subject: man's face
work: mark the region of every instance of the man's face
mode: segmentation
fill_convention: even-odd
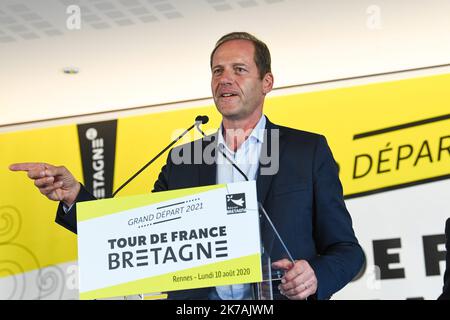
[[[265,95],[272,89],[273,79],[271,74],[267,73],[262,80],[260,79],[259,72],[254,60],[254,47],[253,43],[247,40],[230,40],[218,47],[214,54],[212,61],[212,74],[211,87],[214,100],[217,108],[224,118],[231,120],[241,120],[250,119],[261,114]]]

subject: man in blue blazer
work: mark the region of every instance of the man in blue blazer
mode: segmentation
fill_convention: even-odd
[[[154,192],[236,181],[235,173],[227,174],[223,165],[208,161],[203,156],[201,162],[195,163],[193,154],[190,161],[175,164],[174,157],[189,149],[202,151],[211,150],[211,158],[215,160],[224,149],[232,157],[240,157],[248,149],[258,154],[259,164],[246,164],[246,178],[256,180],[258,200],[266,210],[295,261],[287,260],[279,243],[263,237],[272,232],[267,222],[261,225],[264,245],[268,249],[274,267],[285,272],[281,282],[275,293],[275,298],[302,299],[311,298],[328,299],[356,276],[364,264],[364,254],[354,234],[351,218],[346,208],[336,163],[324,137],[319,135],[276,125],[270,122],[262,113],[265,95],[273,89],[273,77],[270,67],[270,54],[266,45],[252,35],[242,32],[236,32],[224,36],[217,43],[211,55],[212,82],[211,87],[216,107],[223,117],[221,127],[216,134],[173,149],[154,186]],[[17,164],[12,166],[11,170],[26,170],[41,192],[51,199],[61,201],[55,221],[76,233],[76,202],[95,199],[82,185],[76,181],[67,169],[46,164]],[[211,295],[213,287],[169,293],[169,298],[180,299],[207,299],[218,295]],[[265,130],[266,136],[257,135],[257,128]],[[271,155],[264,158],[262,154]]]

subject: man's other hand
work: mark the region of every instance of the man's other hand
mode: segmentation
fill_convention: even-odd
[[[285,295],[288,299],[295,300],[303,300],[316,293],[318,282],[314,271],[310,265],[306,260],[298,260],[294,263],[287,259],[283,259],[272,263],[272,267],[276,269],[280,269],[285,271],[285,274],[282,279],[279,288],[281,294]]]

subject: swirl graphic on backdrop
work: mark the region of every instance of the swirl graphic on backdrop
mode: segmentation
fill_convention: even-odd
[[[26,281],[24,273],[24,269],[15,261],[5,260],[0,260],[0,277],[9,277],[10,281],[12,282],[9,287],[11,287],[9,291],[9,295],[5,296],[6,297],[1,296],[1,300],[16,300],[23,299],[25,291],[26,285]]]
[[[41,290],[39,286],[37,288],[29,285],[34,282],[29,280],[32,275],[24,270],[37,270],[41,268],[40,264],[35,254],[28,248],[20,244],[13,242],[19,234],[22,228],[22,219],[21,214],[18,209],[12,206],[0,206],[0,278],[3,284],[0,294],[0,299],[29,299],[28,294],[41,296]]]
[[[7,283],[6,286],[2,286],[0,299],[32,299],[36,296],[41,297],[41,289],[33,284],[34,283],[33,278],[35,277],[32,272],[27,272],[24,270],[39,270],[41,267],[37,258],[34,253],[25,246],[15,243],[0,244],[0,279]],[[8,287],[9,295],[5,292]]]
[[[20,213],[15,207],[9,206],[0,206],[0,245],[6,243],[11,242],[19,233],[21,229],[22,225],[22,221]]]
[[[64,291],[65,277],[63,270],[59,267],[55,265],[50,265],[39,271],[39,275],[37,279],[37,285],[41,292],[41,294],[37,299],[42,299],[47,297],[52,296],[51,299],[61,299],[63,295]]]
[[[17,237],[21,229],[22,223],[20,212],[15,207],[9,206],[0,206],[0,258],[1,256],[0,265],[0,278],[9,277],[11,283],[8,287],[8,291],[6,297],[1,296],[4,299],[12,299],[14,300],[23,298],[26,285],[26,281],[24,275],[24,269],[18,261],[10,260],[12,256],[8,254],[8,242],[10,242]]]

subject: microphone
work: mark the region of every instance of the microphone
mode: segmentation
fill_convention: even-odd
[[[166,151],[182,138],[185,135],[196,126],[198,130],[200,130],[204,136],[205,134],[201,130],[199,127],[200,124],[206,124],[209,120],[208,116],[205,115],[203,116],[198,115],[195,119],[195,123],[187,129],[167,146],[161,151],[152,159],[139,170],[124,183],[112,194],[112,198],[113,197],[129,183],[135,178],[151,164],[157,159]]]
[[[196,124],[196,128],[203,136],[207,136],[206,135],[200,128],[201,123],[202,124],[206,124],[209,120],[209,117],[205,115],[203,116],[197,116],[195,120]]]
[[[200,116],[200,115],[196,117],[195,120],[196,123],[200,122],[200,124],[204,124],[208,123],[209,119],[209,117],[205,115],[204,116]]]

